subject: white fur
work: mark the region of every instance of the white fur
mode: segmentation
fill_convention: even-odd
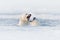
[[[20,19],[18,25],[23,26],[24,25],[28,25],[29,23],[28,19],[26,17],[29,15],[23,15],[18,19]]]
[[[35,20],[29,23],[31,24],[29,25],[34,26],[38,26],[39,24],[40,23],[36,20]]]
[[[28,21],[27,17],[29,14],[25,15],[23,15],[18,19],[20,19],[18,25],[22,26],[25,25],[37,26],[39,25],[38,19],[37,21],[36,19],[32,21],[33,22]]]

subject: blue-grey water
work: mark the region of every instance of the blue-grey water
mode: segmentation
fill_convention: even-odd
[[[19,23],[19,19],[7,18],[5,19],[0,19],[0,25],[5,26],[15,26]],[[39,19],[40,25],[41,26],[55,26],[60,25],[60,21],[59,20],[55,20],[43,19]]]
[[[40,30],[40,29],[48,28],[49,29],[50,27],[55,27],[55,26],[58,27],[60,25],[60,20],[50,19],[48,17],[47,19],[44,19],[40,17],[41,18],[37,17],[38,20],[39,20],[40,25],[36,26],[36,27],[33,27],[29,25],[28,26],[23,26],[23,27],[17,25],[19,23],[19,18],[17,16],[22,14],[19,14],[17,15],[17,14],[0,14],[0,30],[23,30],[24,32],[25,30]],[[52,14],[54,16],[54,14]],[[35,14],[34,16],[36,16]],[[16,16],[16,17],[13,16]],[[1,15],[3,15],[1,16]],[[50,14],[49,14],[50,15]],[[38,15],[37,15],[38,16]],[[17,18],[16,17],[17,17]],[[49,28],[48,27],[49,27]],[[55,28],[56,29],[56,28]]]

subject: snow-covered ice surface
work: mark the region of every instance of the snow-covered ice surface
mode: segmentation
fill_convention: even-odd
[[[29,25],[30,26],[21,26],[23,27],[19,26],[15,25],[19,22],[19,16],[21,15],[0,15],[0,40],[60,40],[60,15],[48,14],[43,14],[35,15],[34,13],[34,17],[35,16],[38,18],[41,25],[39,26],[33,27]]]

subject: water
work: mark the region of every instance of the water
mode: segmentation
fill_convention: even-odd
[[[4,19],[0,19],[0,27],[1,25],[4,26],[10,26],[8,25],[12,26],[12,25],[16,26],[17,23],[18,25],[19,19],[7,18]],[[55,26],[60,25],[60,21],[59,20],[55,20],[43,19],[39,19],[40,25],[41,26]]]
[[[20,40],[21,39],[21,40],[40,40],[41,39],[41,40],[55,40],[55,39],[59,39],[60,40],[60,35],[59,34],[60,34],[60,18],[59,17],[60,15],[53,15],[51,14],[51,15],[49,14],[49,15],[46,14],[46,15],[45,14],[42,14],[42,15],[40,14],[39,15],[36,14],[36,15],[35,14],[33,16],[36,16],[40,23],[40,25],[34,27],[29,25],[28,26],[19,26],[15,24],[18,24],[20,15],[17,15],[15,14],[15,15],[14,14],[13,15],[12,14],[11,15],[9,14],[7,15],[7,14],[2,14],[2,15],[0,15],[0,38],[1,40]],[[52,16],[51,15],[52,15]]]
[[[19,21],[19,17],[21,16],[17,14],[14,15],[14,14],[11,14],[11,15],[9,14],[7,15],[7,14],[2,14],[2,15],[0,15],[0,30],[4,31],[3,30],[6,30],[6,31],[10,30],[11,31],[11,30],[14,30],[15,31],[15,30],[21,31],[22,30],[22,31],[26,31],[29,30],[29,31],[33,31],[34,30],[36,31],[36,30],[40,30],[45,28],[45,29],[54,29],[55,28],[55,29],[60,29],[58,28],[60,24],[60,19],[58,18],[57,20],[55,17],[59,17],[58,15],[57,16],[52,14],[50,15],[50,14],[48,15],[46,14],[35,15],[35,14],[33,16],[37,16],[37,18],[39,21],[40,22],[40,25],[33,27],[29,25],[29,26],[23,26],[23,27],[22,26],[19,26],[17,25]],[[49,18],[46,17],[47,15]],[[44,15],[43,17],[42,15]],[[51,16],[52,18],[50,18]],[[52,15],[52,16],[51,15]],[[50,17],[49,17],[50,16]],[[50,18],[50,19],[49,19]],[[57,27],[57,28],[56,28]]]

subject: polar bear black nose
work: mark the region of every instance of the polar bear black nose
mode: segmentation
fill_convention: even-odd
[[[27,17],[28,21],[30,19],[31,15],[30,13]]]
[[[32,19],[35,20],[37,18],[35,17]]]

